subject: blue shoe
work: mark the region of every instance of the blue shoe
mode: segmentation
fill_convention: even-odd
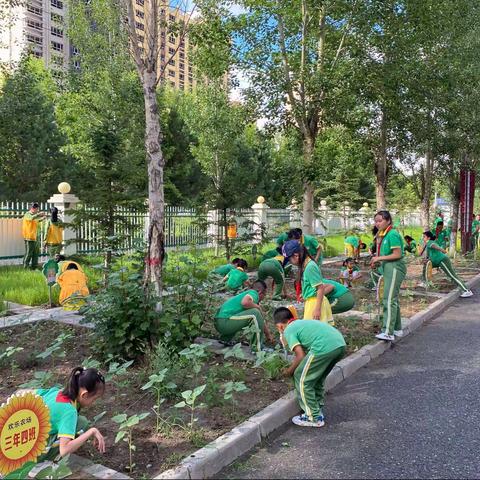
[[[325,425],[324,416],[322,415],[316,417],[313,421],[309,419],[309,418],[306,414],[302,414],[292,418],[292,422],[296,425],[304,427],[315,427],[317,428],[322,427]]]

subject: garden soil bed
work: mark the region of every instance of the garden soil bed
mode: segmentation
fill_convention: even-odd
[[[240,361],[229,362],[242,374],[242,379],[249,388],[251,392],[238,394],[236,405],[216,406],[198,410],[197,434],[189,439],[182,429],[174,428],[165,435],[159,435],[154,432],[155,417],[153,413],[137,426],[134,433],[134,442],[136,449],[134,460],[137,466],[132,475],[137,478],[143,476],[150,477],[175,465],[186,455],[228,431],[242,421],[278,399],[292,388],[289,382],[281,380],[267,380],[261,368],[254,369]],[[0,330],[0,352],[8,346],[17,346],[25,349],[13,355],[14,362],[0,364],[0,403],[5,401],[23,383],[31,381],[36,371],[48,371],[53,374],[48,386],[64,382],[71,369],[94,355],[89,343],[90,332],[86,328],[63,325],[49,320],[34,324],[20,325]],[[126,443],[113,444],[118,426],[110,420],[115,414],[124,413],[129,415],[151,411],[155,402],[153,395],[141,390],[151,372],[144,366],[130,367],[125,376],[117,378],[108,384],[105,396],[85,413],[90,419],[101,412],[108,412],[96,425],[106,437],[107,451],[105,455],[98,454],[91,445],[82,448],[78,453],[94,462],[128,474],[128,449]],[[70,333],[75,336],[64,343],[65,357],[53,360],[38,360],[35,356],[50,346],[60,333]],[[217,367],[223,363],[223,356],[213,356],[203,369]],[[165,415],[172,405],[182,399],[178,397],[165,402]],[[169,413],[182,417],[179,409],[171,409]]]

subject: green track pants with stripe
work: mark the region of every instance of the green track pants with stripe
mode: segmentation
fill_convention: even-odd
[[[312,353],[308,353],[296,369],[294,373],[294,384],[299,404],[301,408],[309,418],[312,421],[323,413],[324,399],[324,384],[326,378],[335,365],[345,355],[345,347],[339,347],[326,354],[318,355]]]
[[[263,262],[259,265],[258,274],[258,279],[263,281],[270,277],[272,278],[275,284],[275,290],[273,295],[273,299],[281,299],[285,278],[283,269],[280,265],[278,261],[269,259]]]
[[[463,292],[468,291],[468,289],[464,283],[459,277],[452,264],[450,258],[446,257],[437,265],[432,265],[436,268],[440,268],[452,282],[456,284]],[[424,267],[424,279],[426,279],[425,268],[426,270],[426,264]]]
[[[355,303],[355,298],[349,290],[339,297],[330,301],[332,312],[334,314],[342,313],[350,310],[354,307]]]
[[[40,250],[39,247],[39,243],[36,241],[25,240],[25,254],[23,260],[23,264],[24,268],[30,268],[34,269],[38,267],[38,262]]]
[[[384,287],[383,298],[382,302],[383,306],[383,325],[382,332],[392,335],[395,330],[402,330],[399,300],[400,287],[406,275],[406,264],[403,258],[395,261],[383,262],[382,269],[383,269]]]
[[[220,334],[220,339],[223,341],[231,341],[237,333],[247,326],[254,325],[255,327],[250,339],[250,345],[253,350],[260,351],[264,343],[264,333],[263,329],[264,325],[264,320],[260,311],[255,308],[247,309],[238,314],[228,318],[215,318],[215,327]]]

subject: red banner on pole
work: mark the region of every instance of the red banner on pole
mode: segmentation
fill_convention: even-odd
[[[462,252],[465,253],[471,249],[471,229],[473,216],[473,212],[475,188],[475,173],[470,170],[462,170],[460,173],[460,224],[461,236]]]

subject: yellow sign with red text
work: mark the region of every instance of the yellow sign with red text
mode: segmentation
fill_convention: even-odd
[[[45,452],[50,430],[50,415],[49,410],[41,397],[32,392],[28,392],[20,395],[13,395],[0,408],[0,474],[5,475],[22,467],[26,462],[34,461]]]

